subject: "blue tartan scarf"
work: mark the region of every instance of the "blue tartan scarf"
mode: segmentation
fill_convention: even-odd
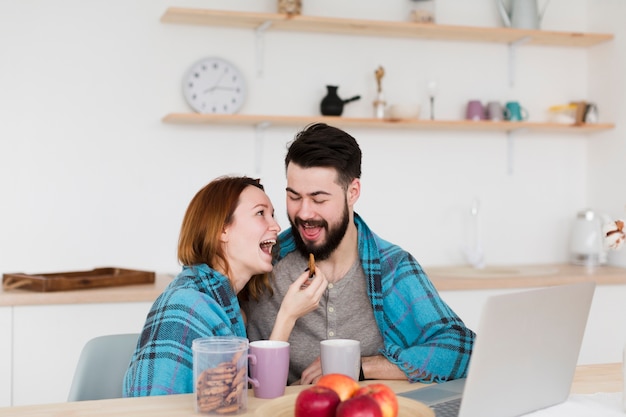
[[[403,370],[410,382],[437,382],[465,377],[472,350],[475,335],[440,297],[437,291],[413,256],[401,248],[382,239],[372,232],[359,215],[354,213],[354,221],[358,230],[358,250],[362,265],[368,280],[368,294],[373,308],[374,316],[384,340],[385,347],[381,352],[386,358]],[[297,249],[290,228],[281,233],[279,240],[280,248],[276,262]]]
[[[182,271],[155,301],[148,315],[136,349],[125,376],[123,394],[126,397],[188,393],[193,392],[193,370],[192,341],[197,338],[211,336],[231,335],[246,337],[245,328],[237,298],[227,277],[217,272],[204,264],[190,266],[184,266]]]

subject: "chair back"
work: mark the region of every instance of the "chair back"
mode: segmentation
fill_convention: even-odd
[[[122,388],[124,376],[136,347],[139,334],[117,334],[96,337],[88,341],[81,352],[75,372],[67,401],[79,401],[118,398],[122,398]]]

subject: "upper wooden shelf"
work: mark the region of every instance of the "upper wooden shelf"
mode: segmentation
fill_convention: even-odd
[[[504,28],[459,26],[398,21],[361,20],[301,15],[289,16],[284,14],[230,11],[171,7],[166,10],[161,19],[165,23],[191,24],[258,29],[315,32],[375,36],[402,37],[439,40],[486,42],[510,44],[520,42],[531,45],[586,47],[609,41],[615,37],[611,34],[551,31]]]
[[[615,125],[606,123],[596,124],[571,125],[552,123],[524,122],[507,122],[453,120],[455,121],[431,120],[411,120],[407,119],[399,120],[384,120],[372,118],[354,118],[339,116],[287,116],[238,114],[230,115],[222,115],[191,113],[172,113],[167,115],[162,119],[164,123],[181,124],[210,124],[244,126],[298,126],[302,127],[315,122],[321,122],[344,128],[357,127],[426,130],[498,131],[509,132],[521,130],[569,133],[593,133],[613,129]]]

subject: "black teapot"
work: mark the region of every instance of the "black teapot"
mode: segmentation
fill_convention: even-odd
[[[327,94],[322,100],[320,106],[321,114],[327,116],[340,116],[343,111],[344,104],[357,100],[361,98],[359,95],[344,100],[339,97],[337,93],[338,86],[327,85]]]

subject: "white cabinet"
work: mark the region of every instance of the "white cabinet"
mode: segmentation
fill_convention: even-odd
[[[65,402],[67,397],[79,355],[85,343],[91,338],[102,335],[120,333],[140,333],[152,302],[132,302],[128,303],[109,303],[13,306],[13,406],[44,403]],[[11,338],[0,337],[0,352],[4,352],[4,341]],[[0,378],[5,378],[8,373],[0,372]],[[4,314],[0,316],[0,324],[4,319]],[[4,387],[4,379],[0,383],[0,387]],[[5,326],[0,326],[3,332]]]
[[[622,350],[626,342],[626,324],[624,320],[626,316],[626,285],[597,285],[592,304],[578,361],[579,364],[594,364],[622,362]],[[525,289],[494,289],[488,290],[440,291],[441,296],[460,317],[470,329],[479,332],[479,323],[481,310],[486,300],[489,296],[518,291],[522,291]]]
[[[614,363],[623,361],[623,348],[626,343],[626,285],[611,285],[609,286],[597,286],[579,358],[579,364]]]
[[[11,342],[12,326],[12,311],[11,307],[0,307],[0,407],[6,407],[11,405],[11,398],[12,394],[11,385],[11,370],[12,348]]]

